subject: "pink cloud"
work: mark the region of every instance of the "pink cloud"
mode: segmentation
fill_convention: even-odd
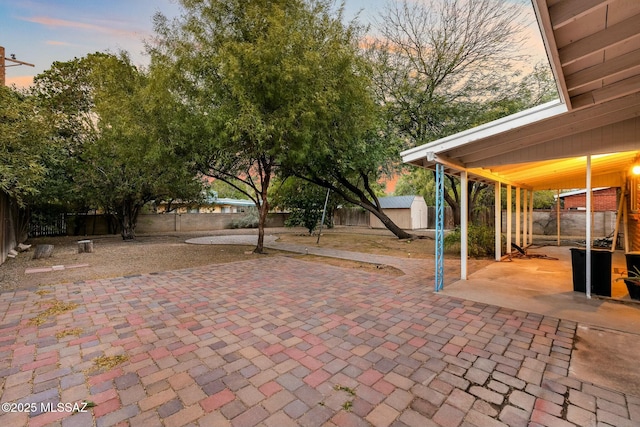
[[[22,20],[54,28],[66,28],[83,30],[104,33],[122,36],[129,36],[137,32],[134,30],[124,30],[107,26],[93,24],[84,22],[67,20],[44,16],[33,16],[31,17],[27,17],[21,18]]]
[[[47,45],[62,45],[66,46],[71,45],[70,43],[59,41],[51,40],[49,40],[45,42]]]

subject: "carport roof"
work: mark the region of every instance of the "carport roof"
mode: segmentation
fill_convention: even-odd
[[[536,15],[553,72],[562,99],[402,152],[403,162],[431,168],[436,162],[444,163],[448,173],[456,174],[465,169],[473,180],[496,181],[533,189],[548,189],[585,187],[586,155],[592,155],[592,184],[596,186],[621,186],[626,172],[640,158],[640,2],[636,0],[533,0]]]

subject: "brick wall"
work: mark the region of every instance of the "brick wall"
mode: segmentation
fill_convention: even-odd
[[[593,207],[593,211],[617,211],[617,189],[613,187],[601,190],[594,191],[592,201]],[[576,195],[568,196],[564,197],[564,209],[569,210],[567,209],[586,208],[586,194],[578,194]]]
[[[628,225],[630,240],[630,251],[640,251],[640,215],[636,214],[635,215],[631,215],[628,221]]]

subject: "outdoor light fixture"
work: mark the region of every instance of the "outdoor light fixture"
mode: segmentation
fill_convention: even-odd
[[[640,175],[640,165],[636,165],[632,167],[632,173],[635,175]]]

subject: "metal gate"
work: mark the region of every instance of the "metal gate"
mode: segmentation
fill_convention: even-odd
[[[55,208],[43,208],[41,209],[34,209],[31,213],[28,230],[28,237],[57,236],[67,235],[67,228],[66,213]]]

